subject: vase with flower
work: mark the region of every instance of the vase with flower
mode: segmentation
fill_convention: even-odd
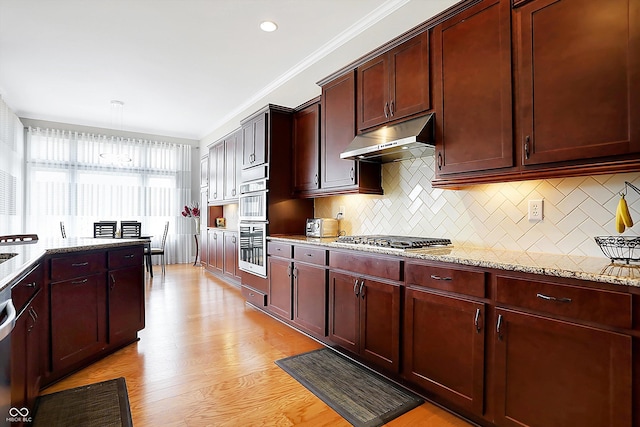
[[[200,234],[200,210],[198,202],[194,202],[190,205],[185,205],[183,210],[181,213],[183,217],[193,218],[196,226],[195,234]]]

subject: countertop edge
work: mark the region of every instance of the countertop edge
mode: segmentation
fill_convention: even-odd
[[[436,261],[468,266],[542,275],[554,277],[576,279],[607,284],[640,287],[640,266],[629,266],[611,263],[608,259],[604,258],[572,256],[568,255],[564,257],[578,264],[583,263],[590,266],[583,269],[562,267],[545,263],[546,258],[558,259],[558,254],[544,254],[473,247],[457,246],[404,251],[359,245],[338,243],[335,238],[307,238],[303,236],[267,236],[268,240],[320,246],[336,249],[348,249],[357,251],[432,261]],[[439,254],[443,250],[468,252],[474,256]],[[510,259],[526,259],[526,263],[508,262],[497,258],[506,253]],[[622,271],[627,270],[631,276],[605,273],[615,269]]]

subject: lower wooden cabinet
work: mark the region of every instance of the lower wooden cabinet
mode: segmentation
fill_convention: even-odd
[[[109,272],[108,310],[109,322],[109,343],[116,343],[127,337],[131,334],[143,329],[145,325],[145,303],[144,288],[138,285],[144,273],[140,267],[134,266]]]
[[[293,272],[294,279],[293,300],[293,321],[303,329],[323,338],[327,335],[327,269],[323,267],[308,265],[300,263],[294,263]]]
[[[495,346],[495,355],[497,424],[501,426],[572,426],[591,427],[632,425],[632,337],[621,334],[521,312],[498,308],[496,312],[497,318]]]
[[[406,288],[405,294],[403,338],[404,346],[404,377],[424,389],[441,396],[460,407],[481,415],[483,411],[484,394],[485,304],[453,296],[436,294],[425,289],[415,288]]]
[[[268,307],[270,311],[288,320],[292,319],[293,288],[292,287],[292,268],[291,261],[286,259],[282,259],[270,256],[267,263],[269,283],[268,300]]]
[[[344,348],[358,355],[364,359],[389,372],[398,373],[400,365],[400,309],[401,289],[400,284],[385,282],[352,274],[329,271],[329,339]]]
[[[224,251],[223,274],[234,280],[240,281],[241,279],[238,260],[238,236],[236,231],[224,231]]]
[[[61,372],[81,361],[88,358],[101,351],[107,346],[107,295],[104,272],[88,276],[80,277],[61,282],[51,283],[50,290],[51,306],[50,310],[51,322],[51,356],[53,372]]]
[[[208,239],[203,243],[202,254],[203,252],[202,264],[206,270],[225,279],[229,279],[233,282],[241,283],[241,273],[239,268],[238,255],[238,233],[233,230],[228,230],[213,228],[209,228],[206,233]]]

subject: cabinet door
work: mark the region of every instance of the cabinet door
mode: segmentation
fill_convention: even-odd
[[[46,370],[46,362],[48,355],[45,320],[47,312],[44,292],[39,292],[32,301],[24,314],[28,315],[26,333],[26,371],[25,375],[26,381],[26,405],[30,408],[34,408],[36,400],[40,393],[41,380]]]
[[[330,188],[352,186],[356,183],[356,174],[355,161],[340,159],[340,155],[355,136],[355,73],[350,73],[327,84],[322,88],[321,115],[322,128],[321,133],[321,188]]]
[[[203,157],[200,162],[200,184],[201,188],[209,187],[208,186],[208,155],[204,157]]]
[[[245,169],[262,164],[266,163],[266,143],[267,127],[266,112],[265,114],[261,114],[242,127],[243,150],[242,159],[242,168]]]
[[[291,261],[273,257],[268,257],[269,282],[268,305],[269,310],[288,320],[292,320],[292,266]]]
[[[224,140],[224,150],[225,156],[224,165],[225,171],[223,188],[224,186],[223,197],[225,201],[232,200],[236,200],[238,197],[239,175],[240,171],[239,158],[237,155],[239,151],[238,149],[240,142],[240,132],[236,132]]]
[[[360,283],[357,277],[355,276],[330,271],[329,276],[329,338],[338,345],[355,353],[359,353],[359,342],[360,326],[359,315],[359,297],[357,293]]]
[[[390,372],[398,373],[400,364],[399,355],[400,351],[400,286],[366,279],[359,296],[360,300],[360,356],[372,362]]]
[[[640,150],[640,6],[637,1],[623,0],[536,0],[513,11],[518,53],[517,71],[521,128],[519,139],[523,147],[523,164],[527,165],[634,153]]]
[[[294,263],[294,322],[306,330],[323,338],[327,333],[327,270],[322,267],[316,267],[298,263]]]
[[[11,361],[10,365],[11,371],[11,406],[19,408],[26,406],[26,400],[27,378],[26,374],[29,350],[27,348],[27,328],[30,321],[29,314],[25,311],[16,318],[15,325],[11,333]]]
[[[455,297],[439,295],[421,289],[407,288],[405,292],[404,325],[404,376],[411,381],[459,406],[480,415],[483,411],[484,381],[484,327],[485,311],[484,304]]]
[[[207,254],[206,256],[207,260],[207,265],[211,271],[216,268],[216,261],[218,257],[217,251],[218,249],[217,243],[218,233],[216,230],[210,229],[208,231],[206,250]]]
[[[320,103],[315,103],[295,113],[294,118],[293,154],[294,158],[293,163],[293,184],[295,192],[314,190],[319,189],[320,131]]]
[[[225,256],[224,247],[224,233],[221,231],[215,231],[214,234],[215,234],[214,243],[216,247],[215,252],[215,263],[214,268],[219,272],[223,272],[224,268],[224,254]]]
[[[498,323],[495,355],[497,423],[502,426],[542,426],[546,427],[563,426],[631,426],[632,419],[631,380],[631,337],[611,332],[503,309],[496,309]]]
[[[238,256],[237,239],[236,233],[230,232],[224,232],[224,264],[223,273],[228,276],[232,278],[237,279],[239,275],[237,266],[238,266],[237,260]]]
[[[389,76],[389,67],[388,54],[383,54],[369,61],[358,67],[357,76],[357,85],[358,83],[357,97],[358,113],[357,111],[358,131],[360,131],[387,122],[390,117]]]
[[[434,94],[436,114],[436,175],[440,176],[454,173],[486,170],[513,166],[511,66],[510,23],[510,0],[486,0],[437,25],[433,30],[434,50]]]
[[[59,372],[84,359],[92,356],[106,347],[107,340],[106,287],[105,273],[50,284],[51,310],[50,314],[51,324],[51,354],[53,371]]]
[[[425,31],[400,45],[389,52],[389,120],[396,120],[426,111],[430,108],[429,46],[428,33]]]
[[[222,140],[209,148],[208,164],[209,172],[208,186],[209,190],[209,203],[214,203],[222,201],[223,195],[224,163],[224,144]]]
[[[137,266],[133,266],[117,270],[113,270],[108,273],[108,306],[109,344],[117,343],[121,339],[131,335],[144,328],[145,322],[144,291],[144,271],[142,265]]]

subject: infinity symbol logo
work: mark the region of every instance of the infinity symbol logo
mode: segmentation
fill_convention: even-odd
[[[18,417],[16,416],[26,417],[29,413],[29,409],[25,407],[21,408],[17,408],[13,407],[9,410],[9,415],[12,417]]]

